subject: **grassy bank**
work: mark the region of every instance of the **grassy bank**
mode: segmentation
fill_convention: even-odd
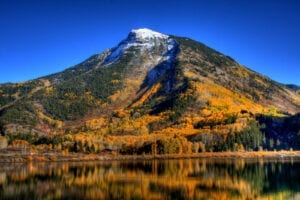
[[[256,152],[250,151],[252,152],[210,152],[190,154],[175,154],[151,155],[124,155],[102,154],[93,154],[71,153],[67,154],[57,153],[0,153],[0,162],[4,163],[23,162],[34,162],[38,161],[45,162],[51,162],[74,161],[94,161],[127,160],[141,160],[164,159],[177,159],[200,158],[207,158],[224,159],[247,158],[300,158],[300,151],[264,151]]]

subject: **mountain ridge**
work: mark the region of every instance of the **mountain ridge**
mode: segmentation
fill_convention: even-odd
[[[145,137],[149,135],[165,135],[176,134],[191,141],[198,141],[204,134],[217,135],[222,134],[221,140],[226,140],[228,134],[242,132],[250,127],[253,132],[263,129],[257,124],[267,118],[286,118],[300,112],[300,95],[294,90],[241,65],[231,58],[201,43],[188,38],[166,35],[145,28],[133,30],[115,47],[90,57],[81,63],[58,73],[46,76],[22,83],[0,85],[0,130],[3,135],[27,134],[37,134],[45,137],[72,133],[79,134],[92,132],[98,136],[119,138],[128,136]],[[276,134],[269,134],[268,137],[280,139],[290,146],[290,141],[283,138],[282,133],[280,137]],[[290,134],[297,134],[293,128]],[[293,123],[298,119],[291,118]]]

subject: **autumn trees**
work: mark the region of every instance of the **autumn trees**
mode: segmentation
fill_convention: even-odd
[[[159,117],[138,117],[133,121],[128,121],[126,114],[121,116],[122,112],[117,115],[120,119],[113,119],[110,123],[111,129],[105,125],[106,121],[100,117],[98,120],[92,120],[85,124],[87,129],[83,131],[81,130],[67,132],[63,134],[49,135],[40,135],[36,133],[31,133],[9,134],[5,136],[8,140],[8,145],[15,145],[26,142],[26,146],[38,150],[47,150],[57,152],[92,153],[117,153],[123,155],[137,155],[176,154],[185,154],[205,152],[244,151],[277,150],[286,149],[299,149],[300,144],[299,119],[299,115],[286,118],[275,118],[259,116],[255,119],[246,121],[244,126],[239,128],[233,123],[236,115],[228,116],[223,123],[228,123],[226,128],[227,132],[221,129],[219,125],[203,129],[193,129],[192,123],[195,119],[185,120],[188,125],[174,124],[172,128],[166,128],[159,131],[140,131],[147,128],[147,122],[153,121],[158,121]],[[289,137],[282,137],[280,131],[289,132]]]

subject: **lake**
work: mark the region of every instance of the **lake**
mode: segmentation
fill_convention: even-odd
[[[192,159],[170,160],[136,161],[126,161],[88,162],[84,163],[76,162],[52,162],[21,164],[23,163],[4,164],[0,163],[0,199],[120,199],[203,199],[207,200],[212,199],[222,200],[229,199],[300,199],[300,162],[291,158],[287,159],[274,159],[270,160],[262,159],[215,159]]]

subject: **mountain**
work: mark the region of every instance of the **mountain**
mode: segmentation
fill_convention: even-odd
[[[107,50],[100,54],[96,54],[79,64],[61,72],[22,83],[9,83],[0,85],[0,129],[2,134],[12,138],[13,134],[24,139],[32,134],[35,138],[44,137],[64,136],[72,133],[73,140],[77,140],[78,135],[86,134],[86,138],[91,137],[90,142],[102,140],[108,148],[108,140],[124,142],[129,137],[141,138],[152,141],[154,135],[162,137],[179,137],[188,143],[200,141],[205,144],[207,151],[209,145],[203,140],[227,140],[229,135],[236,137],[265,129],[261,123],[269,119],[276,120],[281,126],[284,120],[300,112],[300,95],[294,88],[274,81],[237,63],[234,59],[191,39],[159,33],[149,29],[144,28],[131,31],[128,36],[115,47]],[[287,133],[276,133],[276,127],[265,131],[272,130],[268,137],[285,142],[284,147],[290,147],[290,141],[286,139],[285,134],[295,138],[298,130],[294,130]],[[217,135],[218,139],[208,139]],[[264,123],[273,126],[275,123]],[[252,146],[256,148],[262,143]],[[265,143],[264,147],[271,146]]]
[[[291,89],[298,92],[299,94],[300,90],[300,86],[293,84],[287,84],[286,86]]]

